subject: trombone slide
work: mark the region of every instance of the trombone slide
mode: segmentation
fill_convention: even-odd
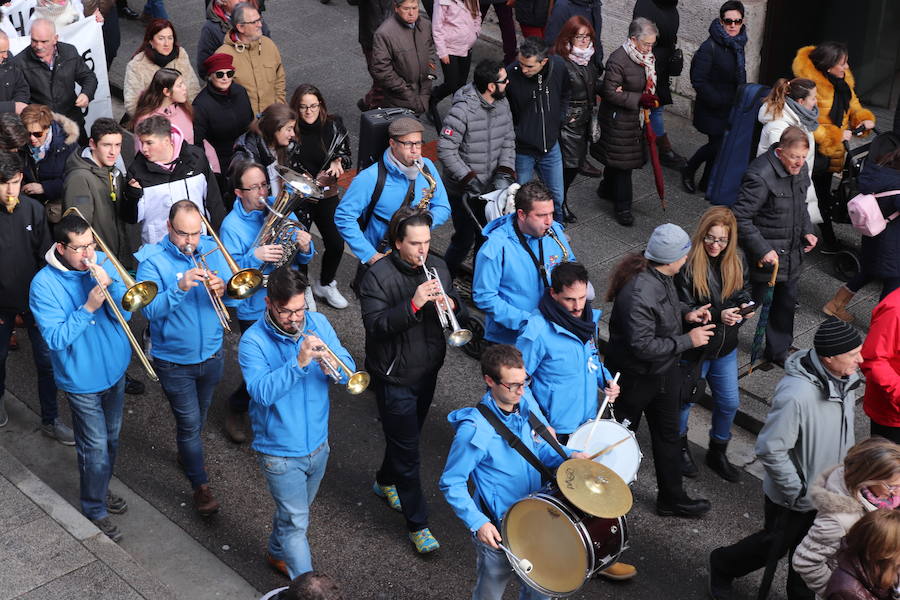
[[[196,254],[197,249],[191,244],[186,244],[185,249],[191,260],[195,268],[204,272],[204,276],[203,285],[205,289],[222,328],[227,332],[231,333],[230,318],[226,306],[221,298],[210,285],[210,279],[213,272],[209,267],[206,256],[220,249],[220,245],[205,254]]]

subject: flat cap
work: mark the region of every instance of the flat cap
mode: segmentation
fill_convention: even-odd
[[[420,121],[411,117],[400,117],[389,124],[388,132],[390,137],[399,137],[418,132],[423,134],[424,130],[424,127]]]

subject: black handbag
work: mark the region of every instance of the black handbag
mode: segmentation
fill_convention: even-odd
[[[679,397],[682,405],[693,404],[698,402],[706,392],[707,383],[705,379],[701,377],[701,371],[703,363],[705,359],[705,353],[701,353],[698,357],[695,353],[687,353],[695,356],[687,356],[683,355],[678,364],[681,376],[681,384],[679,390]]]
[[[681,75],[684,67],[684,60],[683,51],[679,48],[674,49],[674,50],[669,58],[668,71],[668,75],[671,77],[676,77]]]

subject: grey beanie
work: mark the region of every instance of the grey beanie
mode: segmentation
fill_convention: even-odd
[[[675,262],[686,255],[691,247],[690,236],[680,227],[671,223],[665,223],[655,228],[648,242],[644,257],[654,262],[662,264],[670,264]]]

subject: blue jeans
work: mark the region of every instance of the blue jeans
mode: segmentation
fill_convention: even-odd
[[[473,536],[473,541],[476,551],[476,582],[472,595],[472,600],[501,600],[510,578],[515,574],[503,550],[496,550],[481,542]],[[520,589],[519,600],[549,600],[549,597],[542,595],[531,587],[520,581]]]
[[[106,495],[114,467],[118,444],[123,412],[125,379],[124,374],[121,379],[111,387],[101,392],[86,394],[66,393],[71,411],[80,478],[80,500],[82,513],[89,519],[96,520],[107,516]]]
[[[712,393],[714,404],[709,434],[710,438],[717,441],[726,442],[731,439],[731,428],[740,400],[738,378],[737,349],[722,357],[705,361],[701,368],[701,376],[707,380]],[[686,435],[688,427],[688,417],[693,404],[687,404],[682,407],[680,418],[680,432],[682,436]]]
[[[656,136],[659,137],[666,135],[665,126],[663,116],[664,107],[660,106],[652,109],[650,109],[650,121],[652,129]]]
[[[154,18],[169,19],[169,18],[164,5],[164,0],[147,0],[143,9],[143,13],[147,14]]]
[[[558,141],[543,156],[537,157],[525,154],[516,154],[515,164],[518,183],[524,184],[531,180],[536,169],[542,181],[551,193],[554,199],[554,219],[558,222],[563,223],[562,206],[564,198],[563,161]]]
[[[223,352],[221,349],[203,363],[188,365],[181,365],[154,357],[154,365],[176,421],[176,439],[179,455],[186,474],[194,489],[209,482],[205,467],[201,434],[214,391],[223,374]]]
[[[259,454],[258,460],[276,506],[268,547],[269,555],[286,562],[291,579],[312,570],[311,554],[306,534],[309,521],[309,508],[315,497],[324,474],[330,449],[327,441],[309,455],[302,457],[281,457]]]
[[[24,312],[22,317],[27,329],[31,345],[33,360],[36,367],[38,382],[38,395],[40,403],[42,424],[54,423],[58,416],[57,389],[54,379],[49,349],[35,323],[33,315],[29,312]],[[0,314],[0,398],[5,393],[6,363],[8,355],[10,338],[14,328],[16,312],[3,310]]]

